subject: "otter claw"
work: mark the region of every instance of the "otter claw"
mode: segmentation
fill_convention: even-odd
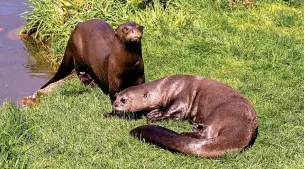
[[[148,118],[147,120],[147,124],[150,125],[152,123]]]

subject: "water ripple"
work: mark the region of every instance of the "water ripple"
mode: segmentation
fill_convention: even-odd
[[[15,13],[20,10],[20,7],[19,7],[9,4],[0,3],[0,15],[7,15]]]

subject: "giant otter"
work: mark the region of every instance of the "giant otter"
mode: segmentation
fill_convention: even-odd
[[[66,77],[75,69],[78,76],[83,83],[99,86],[105,94],[109,94],[111,100],[114,101],[114,94],[128,87],[140,84],[145,82],[144,71],[144,65],[142,57],[141,40],[143,33],[143,27],[135,22],[131,22],[119,25],[117,29],[115,30],[107,23],[101,20],[94,19],[85,22],[79,23],[72,33],[68,41],[63,59],[59,68],[53,78],[40,88],[42,89],[50,84]]]
[[[128,88],[117,94],[112,108],[119,111],[132,112],[147,110],[151,110],[147,115],[147,120],[149,123],[167,118],[189,120],[193,125],[193,131],[179,134],[166,128],[154,125],[146,125],[135,128],[130,132],[133,136],[175,152],[181,152],[187,154],[203,157],[216,157],[223,156],[226,152],[237,151],[241,151],[253,144],[258,132],[258,122],[256,113],[250,102],[240,93],[236,90],[222,83],[212,79],[188,75],[177,75],[167,77],[147,83]]]

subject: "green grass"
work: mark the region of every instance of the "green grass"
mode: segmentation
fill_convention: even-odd
[[[145,144],[131,137],[128,132],[135,127],[146,123],[144,118],[139,120],[107,119],[103,118],[103,114],[111,110],[110,99],[99,90],[83,86],[76,77],[47,96],[43,96],[39,104],[23,109],[15,108],[9,103],[0,108],[0,127],[1,135],[0,142],[1,168],[164,168],[304,168],[304,139],[303,75],[303,1],[259,0],[254,2],[253,7],[233,8],[226,1],[198,0],[171,0],[164,11],[163,5],[155,1],[154,6],[137,6],[141,1],[108,1],[80,0],[71,5],[64,3],[54,3],[50,0],[42,1],[31,0],[34,8],[32,13],[26,16],[28,22],[27,29],[37,29],[36,37],[49,45],[48,50],[51,54],[45,58],[54,66],[63,54],[67,40],[77,22],[93,18],[105,19],[115,27],[125,21],[134,20],[144,26],[143,52],[147,82],[164,76],[183,73],[211,77],[228,84],[242,92],[252,101],[259,118],[259,135],[253,147],[242,153],[232,153],[217,159],[206,159],[172,153],[149,144]],[[186,122],[168,120],[156,123],[179,132],[191,130],[191,126]],[[60,15],[59,11],[66,11],[67,15]]]

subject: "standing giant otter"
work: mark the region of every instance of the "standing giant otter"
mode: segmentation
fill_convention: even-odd
[[[128,88],[117,94],[113,105],[113,109],[128,112],[134,112],[144,110],[151,110],[147,115],[147,121],[152,122],[167,118],[189,120],[193,125],[192,132],[183,133],[179,134],[166,128],[154,125],[146,125],[135,128],[129,133],[138,138],[175,152],[181,152],[187,154],[203,157],[216,157],[223,156],[226,152],[237,151],[242,151],[253,144],[258,133],[258,122],[256,113],[250,102],[240,93],[236,90],[220,82],[211,79],[188,75],[176,75],[174,76],[166,77],[155,81]]]
[[[51,84],[66,77],[75,69],[76,73],[83,83],[87,84],[98,85],[106,95],[108,93],[112,102],[114,99],[114,94],[128,87],[144,83],[145,82],[144,71],[144,65],[142,57],[141,40],[143,33],[143,26],[133,22],[122,24],[115,30],[107,23],[101,20],[94,19],[85,22],[79,23],[72,33],[68,42],[64,56],[60,66],[53,78],[40,88],[42,89]]]

